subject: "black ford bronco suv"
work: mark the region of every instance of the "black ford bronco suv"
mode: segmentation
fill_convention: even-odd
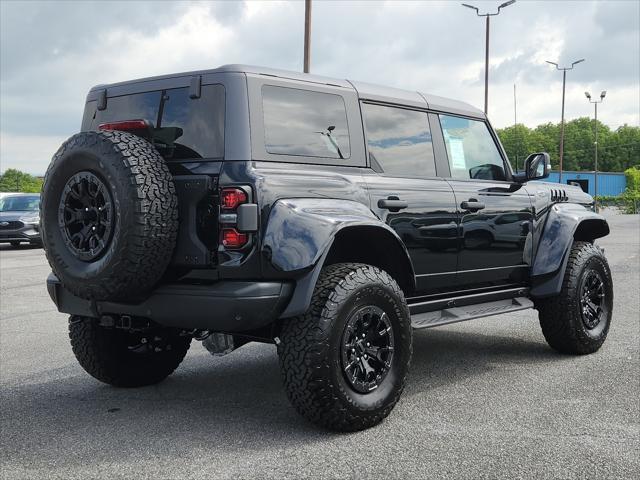
[[[606,220],[593,211],[593,199],[577,187],[533,181],[547,177],[550,165],[546,152],[529,155],[524,172],[514,173],[494,130],[482,112],[466,104],[423,93],[256,67],[232,65],[209,70],[96,86],[88,93],[80,132],[65,142],[54,156],[45,178],[41,207],[43,241],[53,273],[48,280],[48,292],[60,311],[70,314],[70,343],[81,366],[96,379],[115,386],[132,387],[153,384],[166,378],[182,361],[193,339],[201,340],[214,355],[223,355],[249,341],[276,343],[285,390],[294,407],[311,422],[336,430],[360,430],[375,425],[389,414],[402,393],[412,353],[412,330],[531,308],[537,309],[543,333],[551,347],[563,353],[585,354],[597,351],[605,340],[612,316],[612,280],[607,261],[594,240],[610,233]]]

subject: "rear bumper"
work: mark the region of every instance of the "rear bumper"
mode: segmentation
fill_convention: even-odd
[[[278,318],[290,299],[293,291],[293,285],[285,282],[252,282],[230,281],[220,282],[210,285],[170,284],[161,286],[155,290],[145,299],[136,303],[122,303],[103,301],[89,301],[76,296],[64,288],[56,276],[51,274],[47,280],[47,288],[50,296],[60,312],[71,314],[95,317],[124,315],[146,318],[164,326],[188,329],[203,329],[232,333],[256,329],[268,325]]]

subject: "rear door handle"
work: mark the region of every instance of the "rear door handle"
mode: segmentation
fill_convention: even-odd
[[[474,212],[485,208],[485,204],[473,199],[468,200],[470,201],[463,201],[461,204],[461,209],[466,210]]]
[[[396,212],[400,210],[408,207],[408,202],[400,199],[396,197],[390,197],[386,199],[379,199],[377,203],[378,207],[382,209],[386,209],[392,212]]]

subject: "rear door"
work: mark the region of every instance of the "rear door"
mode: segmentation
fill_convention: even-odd
[[[528,272],[531,246],[530,236],[532,221],[532,207],[528,193],[521,185],[509,181],[511,175],[501,151],[486,121],[449,115],[438,114],[445,143],[451,178],[447,180],[454,190],[459,220],[458,238],[459,246],[457,283],[460,288],[469,288],[510,284],[524,281]]]
[[[455,199],[452,188],[445,180],[438,178],[428,113],[417,109],[363,102],[361,106],[369,161],[372,169],[364,178],[368,185],[372,211],[393,228],[406,245],[414,267],[418,293],[427,293],[454,287],[457,258],[457,223]]]

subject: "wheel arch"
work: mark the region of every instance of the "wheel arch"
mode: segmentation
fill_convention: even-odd
[[[550,209],[540,237],[533,261],[531,272],[531,296],[536,297],[546,297],[554,295],[560,292],[570,250],[575,241],[586,241],[591,242],[609,234],[610,229],[605,218],[598,214],[580,205],[572,204],[557,204]]]
[[[610,233],[610,229],[608,224],[604,218],[586,218],[581,221],[578,224],[573,235],[574,241],[586,241],[593,242],[595,239],[603,237]]]
[[[263,243],[263,250],[274,268],[291,273],[297,280],[292,298],[280,317],[285,318],[302,314],[307,310],[321,269],[327,265],[344,262],[358,262],[370,264],[387,271],[406,293],[415,288],[415,276],[407,250],[395,231],[373,214],[369,208],[361,203],[349,200],[321,199],[302,199],[280,200],[275,203],[269,216]]]
[[[365,263],[379,268],[385,271],[393,277],[406,295],[415,289],[415,277],[413,267],[406,249],[397,235],[389,230],[378,225],[361,225],[348,227],[338,231],[330,248],[323,266],[339,263],[350,262]]]

